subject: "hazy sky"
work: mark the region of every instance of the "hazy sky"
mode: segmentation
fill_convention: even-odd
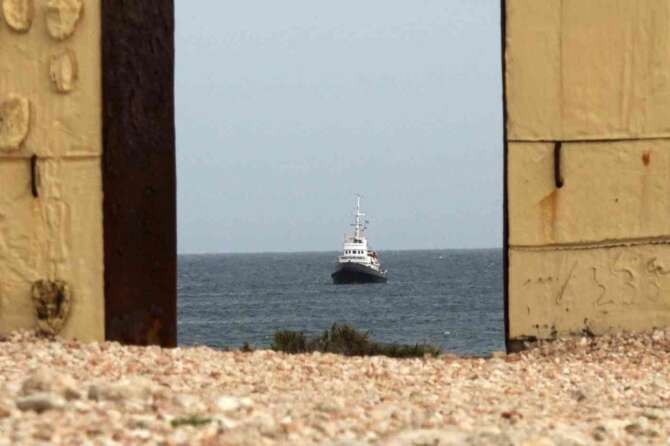
[[[473,248],[501,246],[502,218],[502,141],[499,0],[176,0],[176,66],[179,253],[338,250],[350,222],[355,193],[363,194],[363,206],[371,223],[367,235],[376,249]]]

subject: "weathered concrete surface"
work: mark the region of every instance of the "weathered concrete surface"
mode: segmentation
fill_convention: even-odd
[[[665,0],[632,1],[628,0],[507,0],[507,85],[508,131],[510,140],[603,139],[670,135],[670,56],[670,4]]]
[[[510,244],[514,246],[540,246],[554,244],[573,244],[632,239],[657,238],[670,234],[670,140],[653,140],[598,143],[562,143],[560,165],[564,184],[557,189],[554,178],[554,143],[510,143],[508,149]]]
[[[2,12],[6,23],[13,31],[21,33],[26,32],[29,30],[32,24],[34,13],[34,0],[2,0]]]
[[[56,55],[51,58],[49,75],[55,90],[61,93],[68,93],[74,90],[76,82],[78,78],[78,68],[76,58],[76,54],[71,50],[67,50]]]
[[[6,26],[0,26],[0,102],[13,95],[25,98],[30,102],[30,117],[28,133],[15,150],[0,150],[0,334],[20,328],[34,328],[37,321],[31,295],[32,283],[38,280],[65,280],[72,289],[71,313],[61,332],[63,336],[89,340],[102,340],[104,336],[102,198],[100,158],[102,150],[101,97],[100,4],[97,0],[85,1],[84,11],[71,28],[72,34],[67,36],[59,34],[65,40],[61,41],[50,37],[48,26],[53,20],[54,9],[79,2],[46,1],[34,2],[33,24],[23,33],[18,33]],[[71,54],[77,59],[78,79],[74,76],[71,65],[53,62],[62,54]],[[39,197],[33,197],[30,157],[37,154],[34,183]]]
[[[47,29],[52,38],[59,40],[64,40],[73,35],[76,30],[79,21],[82,15],[83,8],[83,4],[82,0],[49,0],[47,5],[46,18]]]
[[[589,249],[560,249],[538,250],[510,249],[510,300],[509,304],[510,334],[512,338],[536,337],[541,338],[587,333],[603,334],[625,330],[638,331],[654,327],[670,327],[670,244],[660,244]]]
[[[25,140],[30,129],[30,103],[28,99],[15,95],[7,95],[0,103],[0,151],[16,151]]]
[[[670,325],[670,122],[670,5],[666,0],[633,1],[621,0],[505,0],[505,55],[507,207],[508,248],[507,325],[508,342],[530,337],[547,338],[583,331],[596,334],[625,330],[640,330]]]

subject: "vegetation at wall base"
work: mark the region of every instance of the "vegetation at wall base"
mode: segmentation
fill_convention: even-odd
[[[309,352],[307,345],[307,339],[303,332],[300,332],[288,330],[278,330],[273,334],[272,350],[293,354]]]
[[[319,337],[308,339],[303,332],[287,330],[279,330],[274,333],[272,346],[272,350],[293,354],[316,352],[341,354],[347,356],[385,356],[397,358],[422,357],[427,355],[438,356],[441,352],[440,348],[426,344],[416,344],[412,345],[398,344],[386,344],[369,340],[369,332],[361,332],[346,324],[334,324]]]

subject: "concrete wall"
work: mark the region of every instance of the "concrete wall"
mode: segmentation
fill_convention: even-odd
[[[623,330],[638,330],[670,325],[670,111],[670,2],[663,0],[505,0],[504,41],[505,60],[508,263],[508,341],[590,332],[597,334]]]
[[[102,126],[101,95],[100,4],[99,0],[3,0],[0,24],[0,334],[20,328],[36,328],[86,340],[100,340],[104,337],[102,186],[101,182]],[[37,308],[42,307],[39,319]]]

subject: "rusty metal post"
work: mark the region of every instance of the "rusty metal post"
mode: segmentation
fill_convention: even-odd
[[[176,204],[174,101],[174,5],[172,0],[102,0],[102,17],[103,174],[105,319],[105,339],[134,344],[159,344],[165,346],[176,346]]]
[[[501,80],[502,86],[503,148],[503,183],[502,187],[503,193],[503,287],[504,325],[505,342],[507,351],[511,351],[515,348],[510,344],[509,327],[509,239],[508,186],[508,154],[507,121],[506,73],[506,13],[507,9],[506,0],[500,0],[501,51]]]

